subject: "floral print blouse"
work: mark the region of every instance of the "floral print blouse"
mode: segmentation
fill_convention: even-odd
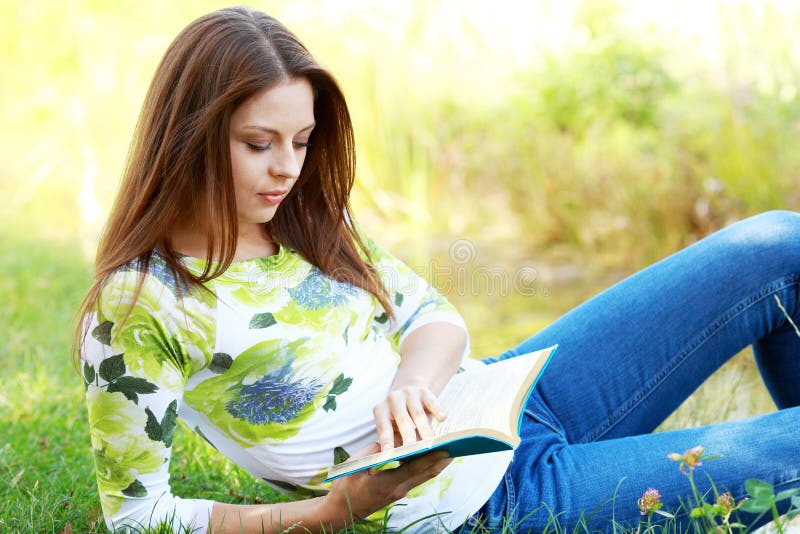
[[[276,255],[234,262],[223,275],[206,284],[210,292],[195,288],[181,294],[162,258],[154,254],[135,305],[130,306],[140,275],[137,262],[117,270],[102,290],[99,311],[86,318],[92,323],[82,353],[91,440],[102,507],[109,528],[166,524],[176,530],[188,526],[205,533],[213,501],[172,496],[168,471],[173,435],[179,418],[228,458],[268,485],[299,499],[322,494],[330,487],[324,480],[327,468],[377,440],[371,408],[385,398],[400,360],[399,347],[405,337],[424,324],[439,321],[465,326],[455,309],[419,275],[370,240],[366,240],[373,264],[389,293],[394,317],[388,316],[376,298],[360,288],[331,279],[297,253],[281,245]],[[458,527],[486,501],[501,480],[511,457],[508,452],[458,458],[439,476],[418,487],[395,505],[370,517],[398,529],[422,518],[413,528],[415,532],[435,532]],[[198,273],[205,268],[204,260],[184,256],[185,266]],[[465,357],[463,367],[483,364]]]

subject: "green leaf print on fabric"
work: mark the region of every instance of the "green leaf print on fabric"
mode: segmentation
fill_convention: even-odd
[[[249,326],[250,329],[259,329],[266,328],[273,325],[278,324],[274,317],[272,313],[268,312],[263,313],[254,314],[250,321]]]
[[[101,343],[105,345],[111,345],[111,333],[114,323],[111,321],[104,321],[94,328],[91,335]]]
[[[125,374],[126,368],[123,354],[119,354],[101,361],[99,368],[99,376],[107,382],[111,382],[117,378]]]
[[[224,373],[202,381],[193,389],[184,391],[184,401],[193,409],[204,414],[224,433],[245,447],[282,441],[296,434],[306,420],[310,418],[324,394],[324,387],[313,375],[315,367],[326,363],[318,361],[320,348],[305,337],[289,343],[282,340],[269,340],[254,345],[234,358],[230,368]],[[311,378],[305,378],[299,369],[306,369]]]
[[[127,398],[133,402],[138,404],[138,395],[153,393],[158,390],[158,387],[145,379],[126,375],[126,366],[123,353],[104,359],[100,364],[97,375],[108,383],[106,388],[109,393],[120,392]],[[87,385],[93,382],[95,375],[94,369],[86,363],[84,365],[84,377],[87,381]]]
[[[147,407],[145,410],[147,417],[147,422],[145,428],[147,434],[153,441],[162,441],[167,447],[171,447],[177,420],[177,401],[173,400],[168,406],[160,423],[151,410]]]
[[[337,446],[334,450],[334,454],[333,465],[337,465],[346,461],[350,458],[350,454],[341,446]]]
[[[173,400],[168,407],[162,419],[161,424],[164,442],[167,447],[171,446],[177,424],[177,401]]]
[[[127,376],[121,376],[110,382],[107,389],[108,393],[121,392],[130,400],[138,404],[138,394],[145,394],[154,393],[159,388],[155,385],[142,378]]]
[[[145,430],[149,438],[154,441],[162,441],[162,429],[160,424],[158,420],[150,409],[146,407],[145,411],[147,418]]]
[[[86,362],[84,362],[83,369],[83,374],[84,380],[87,385],[95,382],[96,374],[94,368]]]
[[[336,395],[341,394],[347,391],[353,380],[351,377],[345,377],[343,372],[336,377],[329,393],[331,395]]]
[[[101,388],[90,385],[86,394],[90,427],[90,435],[95,461],[99,491],[105,512],[111,514],[116,513],[127,495],[122,491],[128,490],[140,474],[158,472],[166,459],[166,448],[163,442],[151,440],[144,430],[147,424],[146,415],[120,392],[108,392]]]
[[[401,307],[404,299],[404,297],[402,293],[396,292],[395,295],[395,299],[394,301],[396,306]]]
[[[147,491],[141,482],[137,479],[132,482],[126,489],[122,490],[122,492],[125,496],[132,497],[144,497],[147,495]]]
[[[224,353],[213,353],[211,364],[208,366],[209,371],[213,372],[217,374],[221,374],[231,367],[233,361],[232,357],[228,354]]]
[[[340,373],[336,378],[326,398],[326,401],[323,407],[324,411],[336,411],[337,405],[336,396],[347,391],[353,380],[351,377],[345,377],[343,373]]]
[[[380,315],[375,317],[375,321],[381,324],[385,324],[388,320],[388,315],[384,312]]]

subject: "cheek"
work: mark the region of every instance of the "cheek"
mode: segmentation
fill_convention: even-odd
[[[246,167],[245,163],[246,161],[245,155],[246,156],[240,148],[231,143],[230,150],[230,155],[231,167],[234,183],[237,181],[237,176],[241,175]]]
[[[238,196],[240,191],[244,191],[250,187],[254,186],[254,183],[257,182],[258,172],[260,165],[259,157],[243,150],[231,148],[231,164],[232,178],[235,190]]]
[[[235,198],[239,199],[242,191],[243,185],[242,180],[243,170],[240,162],[232,152],[231,157],[231,165],[232,179]]]
[[[307,150],[302,152],[302,154],[298,155],[297,162],[298,160],[298,165],[301,170],[303,169],[305,164],[308,159],[308,152]]]

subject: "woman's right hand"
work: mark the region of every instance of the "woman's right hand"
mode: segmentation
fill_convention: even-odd
[[[369,469],[357,472],[334,481],[330,491],[325,497],[324,506],[328,508],[332,517],[354,518],[364,518],[378,510],[404,497],[411,489],[436,476],[448,466],[452,460],[446,452],[438,451],[423,455],[402,464],[395,469],[385,470]],[[377,443],[361,451],[356,456],[366,456],[380,451],[380,447]]]

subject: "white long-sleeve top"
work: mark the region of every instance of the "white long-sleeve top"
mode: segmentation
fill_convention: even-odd
[[[400,359],[398,347],[404,338],[422,325],[439,321],[465,326],[452,305],[415,272],[368,239],[372,261],[391,298],[394,316],[390,318],[373,295],[359,288],[329,278],[299,254],[280,245],[277,255],[234,262],[224,274],[207,284],[211,292],[194,289],[178,298],[176,283],[157,254],[151,262],[135,306],[130,307],[140,272],[135,264],[118,270],[103,288],[98,311],[87,318],[92,323],[82,353],[91,438],[101,502],[107,526],[118,529],[166,523],[173,528],[192,526],[205,533],[213,501],[171,495],[168,469],[174,430],[179,417],[237,465],[277,489],[300,498],[326,493],[330,484],[323,482],[328,466],[377,441],[372,408],[386,397]],[[456,459],[441,475],[414,489],[389,512],[388,525],[398,529],[427,516],[412,528],[416,532],[435,532],[458,527],[489,498],[509,464],[511,453],[496,453]],[[199,273],[204,269],[204,260],[184,257],[185,266]],[[465,356],[463,367],[484,365]],[[369,518],[382,521],[386,509]]]

